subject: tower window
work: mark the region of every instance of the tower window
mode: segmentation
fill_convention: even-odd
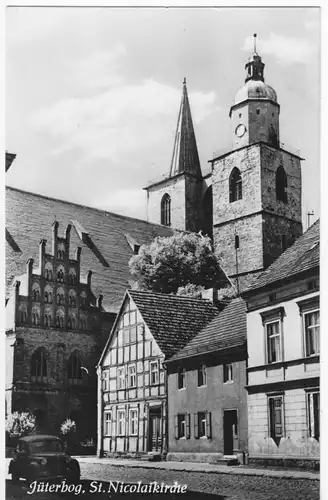
[[[169,195],[165,194],[162,199],[161,204],[161,224],[166,226],[170,226],[171,224],[171,199]]]
[[[242,116],[242,113],[239,113],[239,118],[243,117]]]
[[[260,109],[257,109],[256,112],[257,115],[261,114],[260,113]]]
[[[239,236],[237,235],[235,235],[235,249],[239,249]]]
[[[277,200],[284,201],[282,202],[287,203],[287,176],[285,171],[283,167],[279,166],[276,173],[276,196]]]
[[[230,203],[238,200],[242,199],[242,181],[240,171],[236,168],[235,167],[231,173],[229,181],[229,197]]]

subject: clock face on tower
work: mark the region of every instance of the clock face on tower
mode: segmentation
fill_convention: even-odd
[[[235,133],[238,137],[242,137],[245,134],[246,130],[246,129],[245,125],[241,124],[240,124],[236,127],[235,132]]]

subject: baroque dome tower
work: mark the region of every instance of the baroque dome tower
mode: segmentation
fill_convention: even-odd
[[[230,110],[230,116],[232,120],[233,134],[233,148],[237,149],[244,146],[261,141],[279,148],[279,117],[280,107],[277,100],[277,95],[275,91],[272,87],[265,83],[264,76],[264,64],[261,58],[256,51],[256,35],[254,35],[254,52],[250,57],[245,66],[246,72],[245,84],[239,89],[235,97],[233,105]]]

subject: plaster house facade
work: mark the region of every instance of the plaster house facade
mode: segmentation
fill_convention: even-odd
[[[247,413],[246,370],[247,351],[246,344],[246,313],[244,300],[236,297],[183,348],[166,361],[168,382],[168,412],[169,460],[175,460],[203,462],[222,462],[236,456],[243,463],[243,453],[247,451]]]
[[[98,367],[98,455],[127,454],[137,455],[152,452],[163,455],[168,450],[167,405],[167,375],[163,364],[219,312],[217,307],[208,300],[196,299],[142,291],[131,290],[126,292],[123,302],[105,348],[101,356]]]
[[[319,461],[320,421],[320,318],[319,295],[319,221],[317,221],[255,281],[254,285],[245,291],[244,295],[247,305],[248,382],[247,386],[248,396],[249,450],[250,460],[275,459],[309,461],[315,463]]]

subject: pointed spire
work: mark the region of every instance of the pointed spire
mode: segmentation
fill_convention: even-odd
[[[201,175],[201,171],[196,141],[194,131],[191,113],[187,91],[186,78],[183,79],[183,90],[175,138],[170,170],[170,177],[184,172],[188,172],[200,177]]]

